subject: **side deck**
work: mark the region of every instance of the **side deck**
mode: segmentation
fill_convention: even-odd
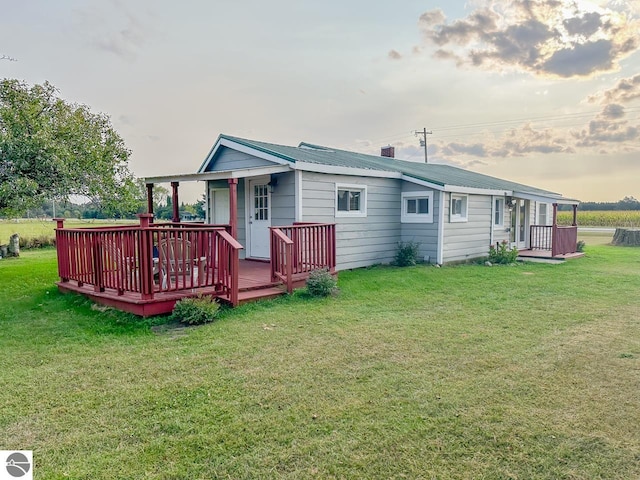
[[[233,306],[250,301],[268,298],[292,292],[295,287],[302,286],[311,271],[324,267],[335,274],[335,225],[304,223],[270,228],[271,242],[270,261],[239,260],[239,251],[243,248],[230,234],[228,225],[181,224],[152,224],[150,215],[142,214],[140,226],[70,229],[64,228],[63,221],[58,219],[56,238],[60,281],[56,284],[61,291],[79,293],[101,304],[146,317],[171,312],[176,302],[183,298],[201,295],[209,295]]]

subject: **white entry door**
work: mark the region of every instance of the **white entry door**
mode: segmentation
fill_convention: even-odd
[[[528,221],[528,202],[523,199],[516,199],[515,204],[512,210],[511,215],[512,220],[511,239],[512,244],[518,249],[522,249],[526,248]]]
[[[269,179],[261,179],[249,180],[249,249],[248,256],[255,258],[270,258],[270,236],[269,228],[271,225],[271,204],[270,191],[268,183]]]

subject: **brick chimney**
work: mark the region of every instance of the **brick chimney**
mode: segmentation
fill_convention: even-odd
[[[394,158],[395,154],[395,149],[393,146],[389,145],[388,146],[382,147],[381,150],[381,156],[383,157]]]

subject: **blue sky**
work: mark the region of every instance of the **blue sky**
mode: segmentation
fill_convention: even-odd
[[[31,83],[52,82],[67,101],[89,104],[93,111],[106,112],[132,151],[131,168],[138,177],[196,171],[219,133],[284,144],[296,144],[301,141],[376,154],[382,145],[394,144],[397,157],[422,162],[424,154],[413,132],[424,127],[433,132],[428,138],[430,161],[446,163],[560,192],[584,200],[617,200],[626,195],[640,196],[640,2],[555,0],[443,2],[406,0],[402,2],[338,1],[207,1],[36,0],[4,4],[0,24],[0,58],[0,77],[17,78]],[[193,200],[202,186],[183,189]]]

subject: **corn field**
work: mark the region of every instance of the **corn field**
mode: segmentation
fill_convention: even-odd
[[[605,227],[631,227],[640,228],[640,211],[636,210],[630,211],[582,211],[578,210],[577,219],[578,226]],[[558,214],[558,225],[571,225],[573,216],[573,213],[569,211],[560,211]]]

